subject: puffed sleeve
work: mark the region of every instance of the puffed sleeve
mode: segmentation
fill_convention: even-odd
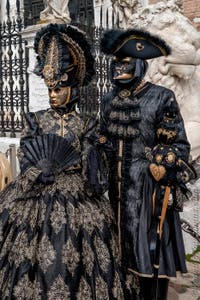
[[[24,117],[24,125],[23,130],[21,135],[20,144],[17,155],[19,160],[21,174],[20,172],[20,177],[18,180],[20,184],[21,181],[22,190],[25,191],[30,190],[32,186],[42,171],[35,166],[27,167],[26,161],[24,158],[24,153],[23,146],[25,141],[33,138],[39,134],[39,127],[36,113],[28,112],[30,113],[25,114]]]
[[[20,146],[17,153],[20,165],[20,169],[22,173],[23,172],[26,170],[25,161],[23,160],[24,154],[23,146],[25,141],[28,140],[29,140],[39,135],[39,125],[37,117],[37,114],[32,112],[30,112],[24,115],[24,124],[23,129],[21,134],[20,145]]]
[[[157,144],[152,150],[151,154],[151,158],[150,171],[154,178],[160,185],[173,187],[175,192],[180,189],[184,193],[186,194],[188,190],[186,186],[186,183],[195,178],[196,175],[194,169],[189,165],[188,161],[190,150],[190,145],[187,139],[183,119],[181,115],[179,107],[174,94],[171,90],[164,90],[165,96],[164,100],[161,104],[159,109],[157,113],[158,117],[157,118],[156,130],[157,138]]]
[[[105,136],[99,134],[99,127],[97,119],[91,118],[91,117],[86,120],[86,125],[84,129],[84,132],[82,140],[82,156],[83,174],[85,178],[86,188],[88,194],[94,194],[98,195],[103,193],[107,190],[108,186],[107,173],[107,166],[105,153],[105,149],[111,147]]]
[[[183,119],[181,115],[179,106],[177,102],[174,94],[172,90],[165,89],[165,95],[164,103],[161,102],[160,108],[158,112],[157,111],[158,116],[157,123],[156,128],[157,126],[157,131],[158,143],[162,143],[164,144],[171,145],[174,149],[178,149],[180,157],[187,161],[189,157],[190,149],[190,145],[187,139],[184,123]]]
[[[110,92],[105,95],[104,96],[101,102],[100,107],[100,130],[101,134],[105,135],[106,137],[108,134],[107,129],[108,123],[108,119],[111,109],[110,103],[113,98],[113,92]]]

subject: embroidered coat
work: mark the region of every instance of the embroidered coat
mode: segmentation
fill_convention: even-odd
[[[156,182],[150,173],[149,168],[150,161],[148,155],[159,142],[156,132],[158,127],[163,121],[166,109],[173,109],[176,113],[174,127],[176,134],[174,141],[170,147],[181,156],[181,158],[187,161],[190,148],[185,132],[184,125],[175,97],[172,91],[163,87],[147,82],[137,93],[132,89],[123,89],[117,86],[109,93],[104,98],[101,105],[101,130],[113,143],[115,150],[109,157],[110,172],[109,179],[109,195],[110,201],[115,213],[116,225],[116,229],[118,236],[119,247],[121,248],[122,264],[130,270],[142,276],[153,277],[154,272],[153,267],[154,260],[152,256],[152,245],[155,244],[156,229],[154,228],[153,205],[152,199],[156,187],[158,187],[157,204],[158,214],[160,212],[164,196],[165,186]],[[174,204],[168,207],[166,218],[164,222],[160,258],[159,277],[166,277],[175,276],[177,271],[186,272],[185,257],[184,247],[179,216]],[[166,166],[165,162],[162,163]]]

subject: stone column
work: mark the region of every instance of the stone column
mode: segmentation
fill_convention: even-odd
[[[105,29],[106,25],[106,14],[108,10],[108,17],[109,21],[108,24],[109,26],[107,27],[111,27],[112,25],[112,1],[110,0],[95,0],[93,1],[94,9],[94,21],[96,26],[99,26],[101,21],[100,19],[101,11],[101,6],[102,8],[102,25]]]
[[[22,34],[22,38],[27,41],[27,47],[29,51],[29,68],[28,66],[29,80],[28,84],[29,86],[29,110],[31,111],[35,111],[43,109],[49,107],[49,103],[48,90],[41,77],[38,76],[33,73],[35,67],[36,61],[36,55],[34,51],[34,40],[36,32],[43,26],[40,24],[36,25],[30,26],[23,30],[21,34]]]

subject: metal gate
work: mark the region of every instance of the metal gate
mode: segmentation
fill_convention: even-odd
[[[11,19],[10,14],[10,2],[7,0],[6,10],[7,20],[6,22],[0,23],[0,107],[0,136],[4,138],[7,134],[11,137],[16,137],[16,134],[22,130],[22,123],[23,113],[28,110],[28,75],[27,71],[28,63],[28,53],[25,47],[25,42],[23,41],[20,33],[24,26],[20,13],[20,1],[16,0],[16,7],[17,15],[15,19]]]
[[[7,0],[7,5],[6,9],[7,21],[0,24],[0,136],[16,137],[21,132],[23,125],[23,114],[29,110],[29,96],[28,75],[27,70],[29,62],[28,54],[28,50],[26,47],[26,42],[22,38],[20,33],[24,27],[24,18],[26,15],[22,17],[20,14],[20,1],[16,0],[16,7],[17,15],[15,19],[10,17],[10,2]],[[91,84],[87,87],[82,88],[80,92],[80,101],[79,105],[80,111],[83,115],[93,114],[97,114],[99,110],[99,104],[104,94],[110,90],[111,86],[109,79],[109,58],[100,53],[99,46],[99,42],[104,30],[102,23],[103,15],[101,8],[100,24],[99,28],[90,24],[84,24],[84,29],[89,27],[88,32],[89,39],[92,45],[93,53],[95,57],[96,75]],[[83,29],[83,24],[77,23],[75,25]],[[108,13],[106,13],[107,20],[106,23],[108,27]],[[34,19],[38,19],[36,15]],[[40,2],[36,0],[37,4]]]

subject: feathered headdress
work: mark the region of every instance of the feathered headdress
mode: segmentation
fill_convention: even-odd
[[[59,86],[79,85],[80,86],[88,84],[94,74],[94,59],[91,53],[91,48],[86,38],[84,33],[77,28],[72,26],[68,26],[64,24],[49,24],[48,26],[44,27],[36,34],[34,46],[35,51],[37,54],[37,65],[35,69],[35,73],[43,78],[48,88],[52,88]]]

